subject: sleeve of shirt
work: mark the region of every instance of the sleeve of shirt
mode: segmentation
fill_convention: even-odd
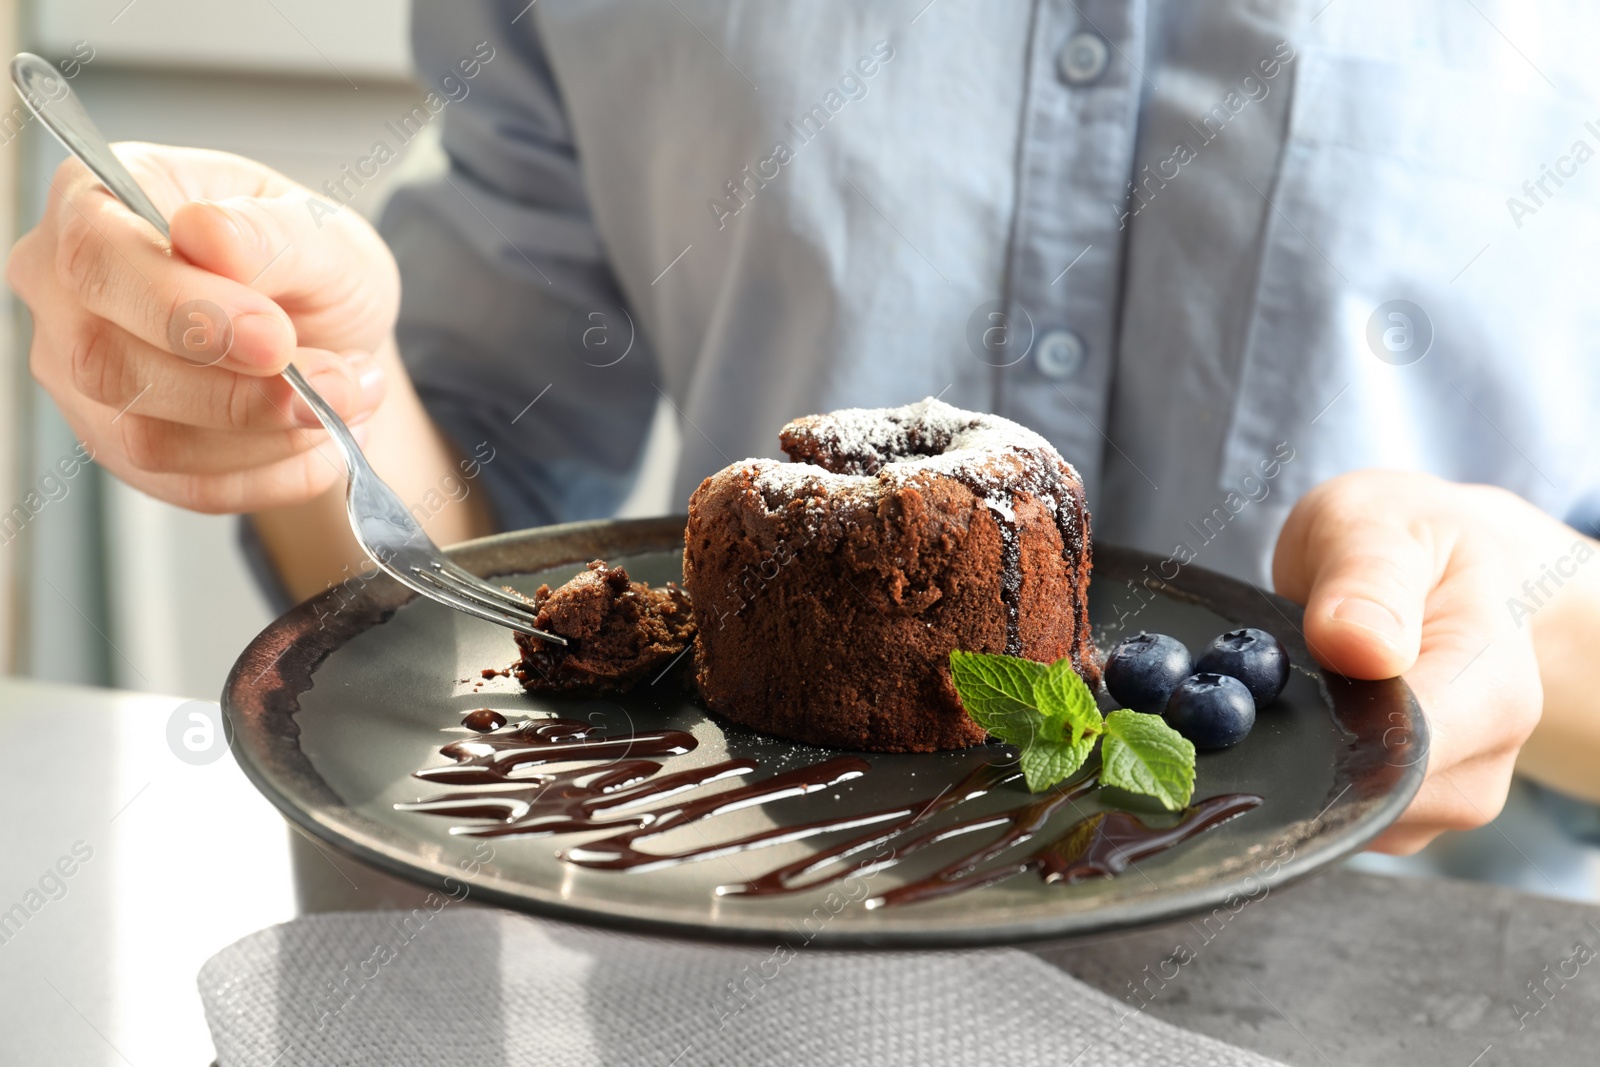
[[[426,409],[463,456],[481,463],[480,479],[502,530],[613,514],[634,481],[656,403],[654,358],[625,308],[585,196],[579,160],[554,78],[523,0],[419,1],[413,9],[412,33],[417,72],[433,122],[441,122],[448,170],[400,186],[390,197],[378,225],[399,261],[403,292],[397,331],[400,352]],[[390,123],[385,133],[410,132],[414,124]]]

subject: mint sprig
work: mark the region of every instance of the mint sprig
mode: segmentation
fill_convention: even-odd
[[[1028,790],[1040,793],[1078,772],[1103,734],[1101,784],[1153,797],[1169,810],[1181,810],[1192,796],[1195,776],[1195,747],[1157,716],[1119,709],[1102,718],[1091,691],[1066,658],[1048,665],[1017,657],[954,650],[950,657],[952,676],[961,702],[971,718],[996,738],[1019,749],[1019,761]]]

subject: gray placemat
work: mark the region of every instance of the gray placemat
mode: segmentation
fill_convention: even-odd
[[[1271,1060],[1141,1014],[1025,952],[1010,949],[928,953],[830,953],[783,945],[743,948],[681,943],[568,926],[485,909],[454,907],[437,896],[432,907],[395,911],[316,915],[260,931],[221,951],[202,968],[198,983],[222,1067],[377,1064],[393,1067],[450,1064],[651,1065],[655,1067],[742,1064],[1007,1065],[1269,1067]]]

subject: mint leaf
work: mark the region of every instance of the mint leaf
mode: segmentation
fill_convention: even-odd
[[[1042,716],[1035,699],[1035,683],[1047,673],[1045,665],[1017,657],[953,650],[950,656],[952,677],[963,706],[970,717],[992,735],[1004,742],[1022,749],[1031,744],[1039,733]]]
[[[1104,739],[1101,756],[1101,784],[1151,796],[1169,810],[1179,810],[1187,805],[1193,793],[1195,774],[1195,750],[1193,744],[1175,731],[1160,716],[1123,709],[1109,713],[1104,720]]]
[[[971,718],[996,738],[1019,749],[1019,762],[1028,790],[1039,793],[1069,777],[1081,767],[1092,750],[1100,727],[1100,716],[1090,692],[1065,659],[1051,666],[1019,658],[956,650],[951,653],[951,670],[960,700]],[[1063,670],[1073,681],[1059,675]]]
[[[1037,705],[1046,718],[1064,721],[1071,731],[1070,738],[1075,744],[1087,737],[1091,740],[1102,731],[1102,717],[1092,692],[1067,658],[1062,658],[1049,666],[1043,676],[1034,683],[1034,691]]]
[[[1025,783],[1030,792],[1042,792],[1070,777],[1080,769],[1094,748],[1096,737],[1092,735],[1075,740],[1065,736],[1050,737],[1052,725],[1060,733],[1060,724],[1047,721],[1035,742],[1020,748],[1019,764],[1024,774]]]

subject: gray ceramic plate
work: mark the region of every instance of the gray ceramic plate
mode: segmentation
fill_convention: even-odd
[[[958,946],[1081,935],[1231,907],[1357,851],[1398,816],[1418,788],[1426,762],[1428,728],[1403,682],[1354,682],[1321,672],[1303,648],[1295,605],[1193,566],[1168,583],[1149,581],[1151,556],[1097,545],[1092,613],[1098,627],[1168,632],[1197,649],[1232,625],[1260,626],[1284,639],[1296,666],[1288,688],[1243,744],[1199,757],[1196,799],[1227,793],[1257,793],[1260,806],[1109,878],[1048,884],[1034,871],[937,899],[869,909],[862,902],[944,864],[971,847],[976,835],[906,853],[901,864],[785,896],[731,897],[716,892],[861,831],[846,831],[666,868],[618,871],[576,867],[556,854],[600,834],[479,838],[450,832],[487,823],[396,808],[450,789],[413,776],[419,769],[449,765],[441,746],[477,736],[461,725],[467,711],[490,706],[514,721],[551,715],[585,721],[608,732],[673,728],[694,734],[696,748],[663,760],[663,774],[740,756],[759,765],[746,782],[841,755],[769,737],[718,720],[665,682],[615,700],[529,697],[509,678],[481,679],[482,668],[506,666],[516,657],[510,634],[410,595],[387,579],[349,583],[290,611],[256,639],[237,662],[224,693],[237,758],[256,785],[296,823],[331,845],[405,878],[491,903],[570,920],[694,937],[833,945]],[[984,763],[1005,764],[1010,750],[995,744],[961,752],[917,755],[864,754],[871,770],[835,787],[710,817],[643,843],[662,852],[933,798]],[[526,589],[567,579],[593,557],[623,564],[637,578],[657,583],[679,577],[682,519],[577,524],[505,535],[468,544],[451,553],[464,567]],[[1009,784],[931,825],[1017,807],[1030,799],[1019,784]],[[1057,813],[1033,844],[1107,807],[1092,791]],[[1157,813],[1145,817],[1158,828],[1174,818]]]

